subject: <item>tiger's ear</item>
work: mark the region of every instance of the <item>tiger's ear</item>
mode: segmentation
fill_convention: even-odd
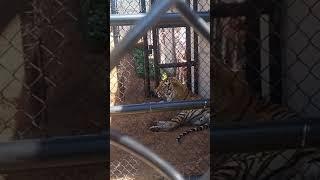
[[[163,81],[167,79],[168,79],[168,77],[167,72],[166,74],[165,72],[161,74],[161,80]]]

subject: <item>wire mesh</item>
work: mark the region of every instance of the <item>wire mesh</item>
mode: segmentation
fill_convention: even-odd
[[[167,25],[155,26],[146,33],[134,46],[132,50],[126,53],[125,57],[120,60],[120,64],[110,71],[110,105],[116,105],[133,104],[158,101],[160,99],[153,97],[153,91],[158,84],[160,79],[163,75],[176,77],[182,82],[188,85],[190,89],[204,98],[209,98],[210,94],[209,61],[209,43],[195,33],[192,27],[185,25],[181,26],[166,24]],[[160,120],[168,120],[176,115],[177,112],[161,112],[157,113],[152,113],[128,115],[119,115],[110,117],[110,128],[117,129],[135,138],[158,154],[165,160],[170,163],[186,176],[202,175],[209,167],[209,140],[208,131],[201,132],[189,137],[180,145],[175,140],[176,136],[191,127],[184,127],[172,132],[162,133],[158,134],[150,131],[149,128],[154,121]],[[146,13],[151,9],[151,1],[147,0],[145,1],[116,1],[116,6],[111,6],[109,11],[119,14],[137,14],[143,12],[144,6],[146,6]],[[131,27],[127,26],[111,26],[110,29],[111,48],[117,48],[117,44],[126,34]],[[145,165],[136,165],[137,174],[143,175],[144,177],[137,175],[132,178],[136,179],[146,178],[161,179],[155,171]],[[125,157],[116,152],[111,153],[111,166],[113,167]],[[201,4],[194,0],[189,7],[193,7],[193,3],[200,5],[202,11],[209,11],[209,1],[201,1]],[[111,168],[111,177],[117,177],[119,173],[115,168]],[[122,175],[126,174],[126,168],[131,169],[133,163],[124,163],[128,166],[122,170]],[[177,9],[171,8],[166,13],[177,13]],[[148,172],[144,169],[151,169]],[[130,8],[130,12],[125,10]],[[135,7],[134,12],[132,7]]]
[[[318,41],[317,36],[318,32],[315,27],[319,27],[318,1],[249,1],[215,1],[210,11],[220,10],[214,14],[212,33],[214,37],[211,42],[212,49],[211,54],[214,64],[214,106],[216,110],[216,122],[223,120],[234,121],[279,121],[287,119],[292,121],[303,118],[313,117],[319,119],[319,75]],[[215,155],[212,174],[218,179],[236,179],[240,177],[244,179],[319,179],[319,149],[302,148],[288,150],[282,148],[278,151],[243,154],[223,154]]]
[[[21,10],[13,16],[5,27],[1,27],[0,38],[0,141],[36,138],[44,138],[65,135],[75,135],[100,132],[105,129],[106,122],[103,121],[105,93],[103,95],[105,78],[104,69],[105,65],[104,55],[90,52],[79,30],[80,7],[78,1],[40,0],[24,1],[21,6]],[[46,179],[100,179],[106,176],[105,169],[105,165],[95,165],[95,166],[63,168],[58,170],[52,169],[45,169],[29,172],[14,172],[2,176],[6,179]],[[79,168],[85,170],[80,174]]]

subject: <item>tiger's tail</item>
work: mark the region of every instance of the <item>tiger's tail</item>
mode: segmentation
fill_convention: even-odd
[[[190,130],[187,130],[180,134],[179,135],[176,139],[176,140],[179,144],[181,143],[181,139],[188,134],[192,132],[202,131],[209,128],[209,124],[205,124],[203,125],[189,129]]]

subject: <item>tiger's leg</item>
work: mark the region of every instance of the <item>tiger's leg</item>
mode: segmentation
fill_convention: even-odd
[[[185,119],[187,115],[187,111],[181,111],[181,112],[169,121],[157,121],[156,125],[150,127],[149,129],[154,132],[155,132],[163,131],[161,132],[169,131],[173,131],[171,130],[175,129],[184,124]]]

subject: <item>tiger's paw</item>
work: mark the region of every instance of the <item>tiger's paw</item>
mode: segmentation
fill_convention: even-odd
[[[158,126],[152,126],[148,129],[153,132],[157,132],[161,131],[161,128]]]
[[[158,132],[163,131],[161,132],[168,131],[169,131],[173,129],[174,127],[175,129],[176,123],[169,121],[157,121],[155,125],[151,126],[149,129],[154,132]]]
[[[151,126],[149,129],[154,132],[158,132],[162,130],[163,129],[164,129],[166,122],[164,121],[157,121],[155,125]]]

